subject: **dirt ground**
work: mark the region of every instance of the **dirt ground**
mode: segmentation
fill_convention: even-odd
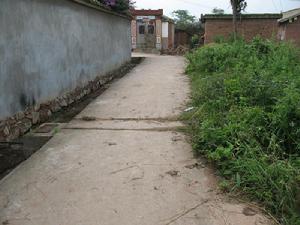
[[[189,98],[189,80],[184,74],[184,58],[172,56],[149,56],[127,75],[114,83],[71,121],[63,126],[50,141],[31,157],[14,170],[0,182],[0,224],[5,225],[152,225],[260,225],[271,224],[269,220],[255,209],[228,198],[217,191],[217,181],[213,171],[203,162],[194,158],[191,147],[183,133],[178,133],[178,128],[184,126],[178,119]]]

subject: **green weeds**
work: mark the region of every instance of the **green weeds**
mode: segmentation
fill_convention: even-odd
[[[259,38],[255,38],[250,44],[240,40],[235,42],[214,44],[202,48],[187,55],[188,62],[187,73],[191,76],[193,94],[192,103],[196,110],[189,114],[188,118],[195,152],[204,155],[215,163],[226,180],[222,184],[226,189],[243,191],[249,198],[260,202],[284,224],[295,225],[300,223],[299,209],[300,165],[300,58],[298,49],[288,43],[277,43]]]

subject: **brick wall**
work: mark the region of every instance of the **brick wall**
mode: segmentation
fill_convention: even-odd
[[[259,35],[265,38],[271,38],[272,36],[276,37],[278,32],[278,24],[277,19],[270,18],[272,19],[244,19],[238,22],[238,30],[239,34],[243,36],[247,40],[252,40],[255,36]],[[214,42],[214,38],[217,36],[221,36],[228,37],[232,34],[233,30],[233,23],[231,19],[207,19],[205,22],[205,44]]]
[[[298,46],[300,47],[300,18],[297,18],[299,19],[291,23],[287,22],[280,24],[279,33],[279,38],[282,40],[290,41],[294,43]]]
[[[173,23],[169,23],[168,26],[168,48],[170,49],[174,48],[174,40],[175,36],[174,38],[175,32],[175,25]]]
[[[178,47],[180,45],[186,46],[190,44],[191,39],[191,35],[190,35],[184,31],[178,30],[176,30],[175,33],[175,47]]]

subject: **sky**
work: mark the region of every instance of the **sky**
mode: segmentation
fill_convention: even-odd
[[[157,9],[161,8],[164,9],[164,14],[170,17],[174,10],[182,9],[187,10],[193,15],[199,18],[201,14],[211,13],[212,9],[216,7],[224,9],[226,13],[231,13],[230,0],[136,0],[136,8],[141,9]],[[282,11],[285,11],[296,8],[300,8],[300,0],[247,0],[248,6],[245,13],[278,13]]]

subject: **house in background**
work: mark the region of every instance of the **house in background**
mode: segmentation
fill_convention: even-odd
[[[191,34],[185,30],[177,28],[175,30],[175,40],[174,44],[175,48],[179,47],[180,46],[184,46],[189,48],[191,42],[192,36],[192,34]]]
[[[276,37],[278,32],[278,20],[283,16],[280,14],[242,14],[238,20],[238,31],[239,35],[243,36],[247,41],[252,40],[255,36],[259,35],[264,38],[269,38]],[[207,14],[201,16],[201,21],[205,27],[204,44],[208,44],[214,42],[216,38],[221,37],[227,38],[231,36],[233,32],[233,28],[232,15],[230,14]]]
[[[279,25],[279,29],[278,36],[280,40],[285,41],[287,40],[293,42],[300,47],[300,8],[292,10],[283,13],[283,14],[282,18],[278,20]]]
[[[173,20],[163,15],[163,9],[155,10],[137,10],[133,9],[131,12],[133,19],[131,25],[132,47],[133,51],[145,52],[156,53],[160,53],[166,50],[174,48],[175,25]]]
[[[289,41],[293,42],[300,47],[300,8],[288,11],[281,14],[244,14],[239,17],[238,22],[238,31],[239,35],[243,36],[247,41],[252,40],[256,36],[260,36],[264,38],[274,38],[283,41]],[[201,21],[205,27],[204,43],[206,44],[214,42],[216,38],[221,37],[228,38],[233,33],[232,14],[207,14],[201,16]]]
[[[169,49],[173,49],[174,48],[175,36],[175,25],[174,20],[171,19],[166,16],[163,16],[162,19],[162,51]]]

